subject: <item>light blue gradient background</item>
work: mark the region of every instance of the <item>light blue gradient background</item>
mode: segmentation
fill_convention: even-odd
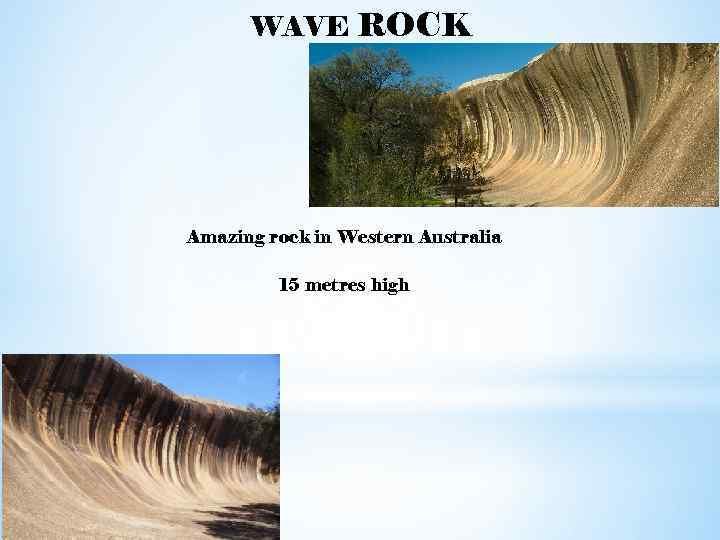
[[[5,352],[281,353],[283,413],[282,538],[381,538],[716,539],[719,535],[718,337],[720,217],[717,209],[307,209],[307,42],[302,39],[258,39],[248,17],[259,14],[348,14],[375,9],[365,3],[226,2],[4,2],[0,11],[0,161],[2,245],[0,342]],[[718,41],[717,2],[611,2],[584,5],[570,0],[546,4],[526,1],[467,3],[447,9],[470,11],[469,25],[479,42],[638,41]],[[504,233],[505,245],[490,248],[398,246],[361,249],[333,246],[193,250],[183,243],[190,228],[268,231],[347,227],[417,233],[430,224],[435,232],[491,227]],[[279,293],[277,277],[367,279],[369,275],[404,275],[415,292],[405,297],[335,295],[313,298]],[[382,10],[420,11],[408,1]]]

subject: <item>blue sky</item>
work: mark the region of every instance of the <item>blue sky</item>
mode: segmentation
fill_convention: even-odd
[[[112,357],[124,365],[166,386],[180,395],[190,395],[217,400],[236,405],[246,405],[250,403],[260,407],[267,407],[273,405],[277,399],[279,379],[279,355],[123,355],[113,354]]]
[[[350,44],[338,43],[311,43],[309,47],[309,57],[311,65],[321,64],[343,52],[348,52],[358,48],[368,48],[380,52],[395,48],[411,65],[415,76],[430,76],[441,77],[452,87],[456,87],[465,82],[491,74],[513,71],[522,67],[535,56],[552,48],[555,44],[521,43],[427,44],[404,44],[394,43],[376,44],[354,43]]]

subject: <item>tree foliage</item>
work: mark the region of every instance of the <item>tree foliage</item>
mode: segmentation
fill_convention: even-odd
[[[312,67],[310,73],[310,204],[316,206],[373,206],[409,204],[432,196],[439,185],[442,168],[461,154],[471,152],[466,141],[460,142],[452,138],[452,134],[460,125],[456,116],[455,105],[446,93],[446,85],[437,79],[411,79],[410,65],[393,50],[377,53],[368,49],[358,49],[349,54],[343,53],[324,65]]]

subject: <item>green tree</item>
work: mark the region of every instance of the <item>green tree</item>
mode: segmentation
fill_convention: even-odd
[[[366,49],[358,49],[349,54],[344,53],[323,65],[310,68],[310,205],[340,205],[369,206],[410,204],[436,196],[440,173],[449,164],[456,168],[474,151],[471,139],[464,137],[457,102],[447,97],[447,86],[439,79],[411,79],[410,65],[393,50],[379,53]]]
[[[366,170],[363,178],[351,179],[348,174],[358,170],[356,166],[360,160],[360,151],[370,155],[382,148],[382,140],[373,129],[378,113],[378,106],[386,93],[401,86],[411,72],[408,63],[393,50],[382,53],[377,53],[368,49],[358,49],[350,54],[344,53],[324,65],[310,68],[310,203],[314,205],[353,204],[362,191],[361,185],[371,183]],[[347,167],[339,166],[339,154],[353,162]],[[343,187],[354,188],[346,194],[338,190]],[[360,135],[355,128],[356,124],[364,126]],[[351,139],[347,143],[341,140],[345,134]],[[340,176],[332,178],[333,173]],[[329,167],[334,164],[332,172]],[[363,140],[358,140],[359,134]]]

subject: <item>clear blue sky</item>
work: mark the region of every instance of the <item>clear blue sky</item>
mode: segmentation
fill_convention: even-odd
[[[223,401],[229,404],[244,406],[251,403],[259,407],[267,407],[276,403],[279,387],[279,365],[280,359],[278,355],[129,355],[113,354],[112,357],[124,365],[162,384],[179,394]]]
[[[470,44],[451,43],[439,44],[406,44],[396,43],[374,44],[352,43],[311,43],[309,47],[309,57],[311,65],[321,64],[343,52],[349,52],[358,48],[369,48],[376,51],[384,51],[395,48],[411,65],[415,76],[430,76],[443,78],[452,89],[467,81],[492,74],[514,71],[524,66],[533,57],[550,49],[554,44],[513,43],[509,44],[478,43]]]

